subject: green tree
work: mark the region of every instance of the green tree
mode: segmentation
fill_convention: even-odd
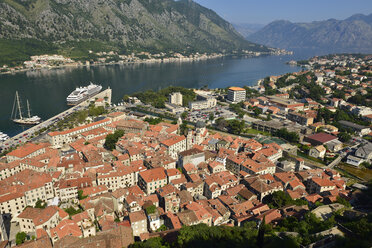
[[[270,195],[269,195],[264,199],[267,204],[272,208],[279,208],[290,205],[299,205],[297,206],[307,205],[307,202],[304,200],[299,199],[295,200],[292,199],[286,192],[282,191],[277,191]]]
[[[155,238],[151,238],[143,242],[135,242],[135,243],[130,245],[129,248],[169,248],[170,246],[170,244],[166,242],[163,238],[159,237],[153,237]]]
[[[157,232],[166,231],[168,229],[164,224],[162,225],[156,230]]]
[[[338,196],[337,195],[336,202],[341,204],[345,206],[350,208],[351,206],[350,202],[345,199],[345,198]]]
[[[255,116],[260,116],[258,115],[262,114],[262,109],[258,108],[259,107],[254,107],[253,110]]]
[[[82,200],[88,197],[87,195],[83,195],[83,190],[78,190],[78,199],[81,200]]]
[[[105,113],[105,110],[103,106],[96,107],[93,106],[89,107],[89,108],[88,112],[90,116],[97,116],[101,115]]]
[[[234,120],[230,120],[228,123],[228,128],[230,133],[237,134],[237,135],[242,133],[245,127],[245,123],[242,119],[242,121]]]
[[[180,134],[183,135],[187,135],[188,129],[187,123],[182,123],[179,128],[180,128]]]
[[[123,101],[127,103],[129,103],[130,97],[129,99],[129,95],[124,95],[123,97]]]
[[[104,146],[107,149],[111,151],[115,148],[115,145],[121,136],[122,137],[124,135],[124,131],[122,130],[117,130],[112,134],[110,134],[106,136]]]
[[[26,241],[27,234],[24,232],[18,232],[16,235],[16,244],[19,245],[23,243],[24,243],[25,239]]]
[[[220,118],[216,119],[215,124],[216,128],[220,130],[225,131],[225,130],[229,125],[228,121],[227,121],[222,117],[218,117]]]
[[[372,169],[372,163],[364,162],[360,164],[362,165],[360,166],[366,167],[364,168]]]
[[[295,132],[289,132],[286,128],[282,128],[273,133],[276,136],[282,138],[290,142],[294,143],[299,141],[299,135]]]
[[[71,207],[64,209],[65,212],[69,214],[69,216],[72,216],[80,213],[84,211],[79,207],[80,208],[76,209],[75,208],[71,206]]]
[[[47,204],[45,201],[38,199],[36,203],[35,204],[35,208],[39,208],[42,209],[46,208]]]
[[[145,210],[147,214],[152,214],[156,212],[156,206],[154,205],[150,205],[152,206],[147,207]]]
[[[339,139],[341,142],[347,142],[351,139],[351,135],[345,132],[341,132],[337,135]]]
[[[187,118],[188,114],[188,112],[186,111],[181,114],[181,119],[184,120]]]
[[[156,125],[162,122],[164,120],[161,118],[157,118],[147,117],[143,120],[145,121],[152,125]]]

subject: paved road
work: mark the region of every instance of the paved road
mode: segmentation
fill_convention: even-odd
[[[326,168],[333,169],[336,165],[340,163],[342,159],[346,156],[347,153],[341,153],[339,157],[338,157],[328,165],[327,164]]]

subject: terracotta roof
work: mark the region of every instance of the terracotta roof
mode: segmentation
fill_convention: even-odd
[[[140,221],[145,220],[147,219],[144,211],[142,210],[138,211],[129,213],[129,218],[131,223],[134,223]]]
[[[337,139],[338,138],[334,136],[326,133],[321,133],[323,132],[319,133],[306,137],[308,138],[306,139],[309,139],[320,142],[321,143],[325,143],[330,141],[333,140]]]
[[[179,153],[179,155],[183,156],[183,157],[191,155],[200,154],[198,153],[203,153],[203,151],[199,149],[195,148],[193,148],[188,150],[187,150]]]
[[[185,140],[186,138],[185,136],[173,135],[173,136],[167,139],[162,141],[161,143],[168,147],[172,146],[176,144]]]
[[[51,236],[53,237],[57,236],[59,240],[60,239],[66,236],[73,236],[78,237],[82,236],[82,233],[79,226],[73,221],[68,219],[64,219],[66,220],[62,220],[56,227],[51,229],[50,232]]]
[[[29,207],[24,210],[19,216],[18,214],[18,218],[31,219],[32,219],[35,225],[35,226],[39,226],[47,221],[57,213],[59,214],[60,218],[64,218],[68,215],[64,211],[59,208],[55,206],[49,206],[44,209],[34,208]],[[62,216],[60,216],[61,213]]]
[[[36,151],[47,147],[51,144],[45,143],[36,144],[32,143],[26,143],[26,144],[7,154],[7,156],[14,156],[19,158],[23,158]]]
[[[95,122],[85,125],[73,128],[74,129],[64,130],[66,131],[61,131],[51,132],[47,134],[50,136],[63,135],[67,134],[84,129],[84,128],[88,128],[93,126],[108,122],[110,122],[112,121],[106,118],[107,119],[105,119]]]
[[[159,180],[163,180],[167,178],[165,171],[166,170],[162,167],[157,167],[159,168],[155,168],[144,171],[139,173],[142,178],[147,182],[157,181]]]
[[[323,178],[312,178],[311,180],[316,184],[322,187],[331,187],[336,185],[331,181],[329,179]]]
[[[240,87],[230,87],[229,90],[236,91],[245,91],[245,89]]]

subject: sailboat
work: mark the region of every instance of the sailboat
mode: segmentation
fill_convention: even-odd
[[[27,101],[27,111],[28,117],[24,117],[22,114],[21,105],[19,98],[19,95],[17,90],[16,93],[15,97],[12,111],[11,118],[13,121],[14,122],[18,124],[31,125],[35,125],[40,123],[41,122],[41,118],[37,116],[31,116],[30,108],[28,100]]]

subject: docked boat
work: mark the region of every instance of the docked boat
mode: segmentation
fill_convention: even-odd
[[[16,93],[11,116],[12,121],[18,124],[27,125],[35,125],[40,123],[41,122],[41,118],[35,115],[33,116],[31,116],[30,106],[28,100],[27,101],[27,117],[22,115],[22,110],[18,92],[17,90]]]
[[[9,140],[9,136],[6,134],[0,131],[0,142],[3,142],[7,140],[8,138]]]
[[[102,86],[91,83],[88,86],[84,87],[79,87],[74,90],[66,99],[67,101],[67,105],[76,105],[92,97],[97,94],[102,90]]]

